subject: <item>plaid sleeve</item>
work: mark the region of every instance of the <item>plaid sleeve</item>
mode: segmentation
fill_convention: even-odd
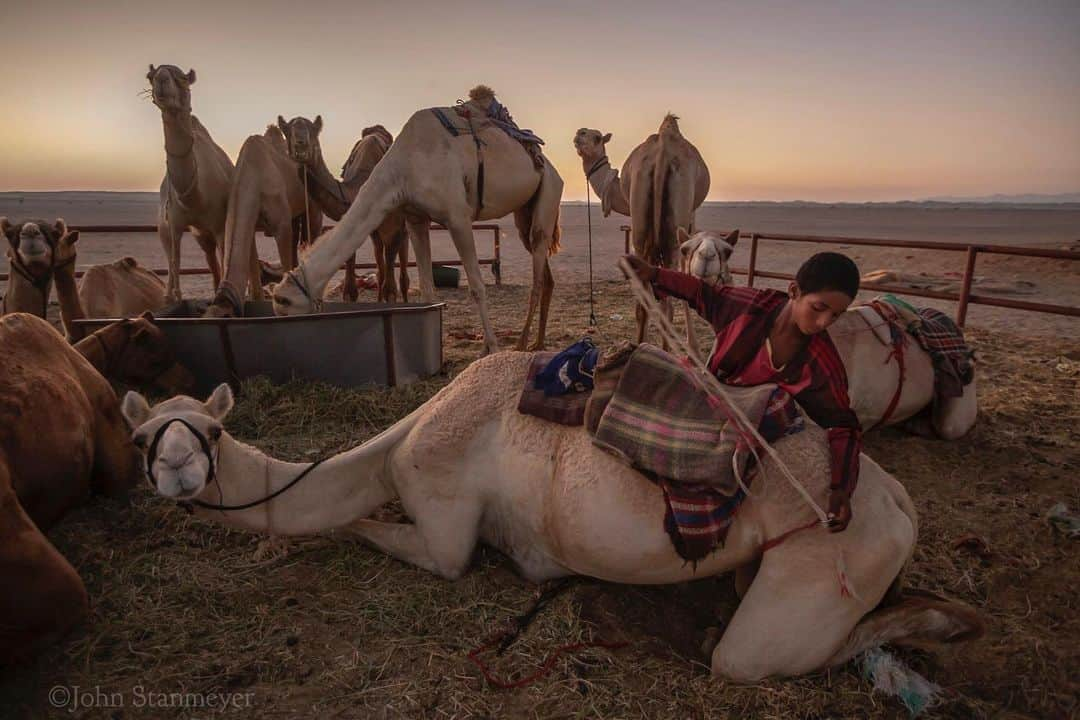
[[[723,328],[757,301],[763,292],[750,287],[718,286],[710,285],[691,275],[661,267],[653,284],[654,289],[658,298],[675,297],[684,300],[717,330]]]
[[[821,334],[812,339],[808,349],[807,369],[811,374],[811,383],[795,397],[814,422],[826,429],[831,459],[831,489],[844,489],[849,498],[854,491],[858,480],[859,468],[859,457],[862,450],[861,427],[857,417],[851,408],[847,390],[846,373],[835,347],[827,335]]]

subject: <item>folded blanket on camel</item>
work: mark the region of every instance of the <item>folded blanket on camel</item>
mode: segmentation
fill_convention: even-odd
[[[888,294],[872,300],[870,304],[884,319],[902,326],[931,357],[935,373],[935,401],[958,397],[963,395],[963,387],[971,382],[974,377],[973,352],[964,340],[962,331],[949,316],[933,308],[915,308],[902,300]]]
[[[550,387],[554,388],[557,383],[558,367],[564,368],[572,360],[581,361],[582,355],[572,359],[563,358],[556,362],[557,354],[552,352],[536,352],[532,358],[518,405],[519,412],[564,425],[574,426],[583,424],[591,383],[581,391],[570,389],[566,392],[549,394],[545,391]],[[537,382],[538,375],[548,379],[554,373],[556,380]],[[559,354],[567,353],[570,349]]]
[[[542,170],[544,161],[540,146],[544,145],[544,141],[531,130],[519,127],[506,107],[497,100],[490,88],[480,85],[469,92],[469,102],[458,101],[458,105],[452,108],[431,108],[432,112],[452,136],[463,134],[475,133],[489,123],[500,129],[509,136],[522,144],[532,159],[537,170]],[[465,126],[455,122],[450,113],[451,109],[458,116],[466,121]]]
[[[711,404],[689,376],[689,371],[673,357],[653,347],[624,344],[607,353],[595,373],[595,390],[547,396],[535,386],[535,377],[549,365],[555,368],[554,353],[540,353],[533,359],[518,410],[566,424],[581,424],[587,403],[589,433],[603,424],[606,429],[599,444],[627,461],[662,489],[665,500],[664,526],[681,558],[694,563],[722,546],[737,509],[746,496],[734,479],[732,459],[741,444],[722,409]],[[758,431],[768,443],[806,427],[792,397],[772,384],[755,388],[731,388],[731,395],[746,395],[752,407],[739,403],[753,423],[759,420]],[[667,473],[681,472],[687,467],[707,482],[672,479]],[[753,457],[739,452],[745,482],[749,484]],[[616,412],[608,419],[610,405]]]

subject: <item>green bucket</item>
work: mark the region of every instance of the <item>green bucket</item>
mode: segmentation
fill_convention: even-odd
[[[458,288],[460,281],[460,272],[457,268],[437,264],[433,264],[432,268],[435,287]]]

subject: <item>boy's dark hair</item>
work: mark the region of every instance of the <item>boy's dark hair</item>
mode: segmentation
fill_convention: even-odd
[[[812,256],[801,266],[796,275],[796,282],[802,293],[810,293],[833,290],[841,292],[854,300],[859,288],[860,274],[855,262],[845,255],[833,252],[821,252]]]

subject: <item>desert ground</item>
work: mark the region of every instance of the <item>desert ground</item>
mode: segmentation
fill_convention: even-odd
[[[505,654],[490,661],[497,675],[517,678],[536,671],[555,647],[580,640],[627,643],[617,650],[591,649],[557,659],[548,674],[526,688],[507,691],[489,687],[466,656],[490,634],[528,607],[535,592],[498,552],[482,548],[465,578],[449,583],[354,542],[325,538],[294,539],[285,553],[258,556],[260,537],[201,522],[140,486],[127,504],[97,501],[67,517],[49,536],[85,579],[93,604],[91,620],[33,662],[0,673],[0,716],[12,717],[158,718],[162,711],[133,705],[137,686],[148,692],[246,693],[250,704],[223,716],[268,718],[317,717],[904,718],[908,713],[896,698],[873,692],[857,662],[797,679],[737,685],[712,678],[699,648],[705,629],[729,619],[737,604],[730,576],[665,587],[618,586],[582,578],[554,600]],[[944,650],[897,650],[898,658],[944,689],[927,718],[1075,718],[1080,662],[1076,591],[1080,576],[1075,543],[1046,518],[1056,503],[1080,510],[1080,319],[974,307],[966,333],[978,356],[979,420],[971,435],[950,444],[886,429],[867,436],[866,452],[906,485],[920,512],[920,537],[908,585],[963,600],[978,609],[987,623],[986,637]],[[315,384],[248,382],[226,424],[230,433],[286,460],[311,460],[369,439],[423,402],[479,355],[478,323],[465,289],[439,291],[446,302],[443,373],[406,387],[339,389]],[[707,207],[700,226],[777,232],[1020,243],[1046,247],[1076,247],[1080,210],[1036,211],[994,221],[987,210],[913,211],[849,211],[819,209],[800,219],[798,209]],[[590,331],[583,206],[567,205],[563,209],[564,252],[553,259],[556,285],[548,347],[563,347]],[[612,264],[622,245],[616,217],[594,225],[596,343],[604,345],[631,337],[633,308]],[[1023,280],[1036,284],[1028,298],[1075,304],[1080,288],[1080,269],[1061,260],[981,259],[978,274],[996,280]],[[524,255],[509,223],[504,221],[504,286],[487,286],[496,331],[505,346],[515,340],[527,299]],[[80,242],[80,266],[133,253],[149,266],[162,266],[158,240],[87,235]],[[962,257],[950,254],[850,249],[864,271],[906,262],[909,271],[962,270]],[[117,694],[124,707],[52,708],[47,697],[56,684]],[[77,214],[55,206],[25,215],[64,216],[72,223],[151,222],[140,204],[125,216],[115,208]],[[813,247],[777,242],[760,266],[790,272]],[[203,278],[183,278],[188,295],[206,295]],[[920,218],[923,212],[946,212],[952,228]],[[186,266],[198,264],[194,242],[185,242]],[[401,514],[393,503],[380,512],[389,518]],[[740,248],[733,264],[744,265],[746,248]],[[4,204],[0,214],[24,216]],[[205,717],[194,709],[178,716]]]

